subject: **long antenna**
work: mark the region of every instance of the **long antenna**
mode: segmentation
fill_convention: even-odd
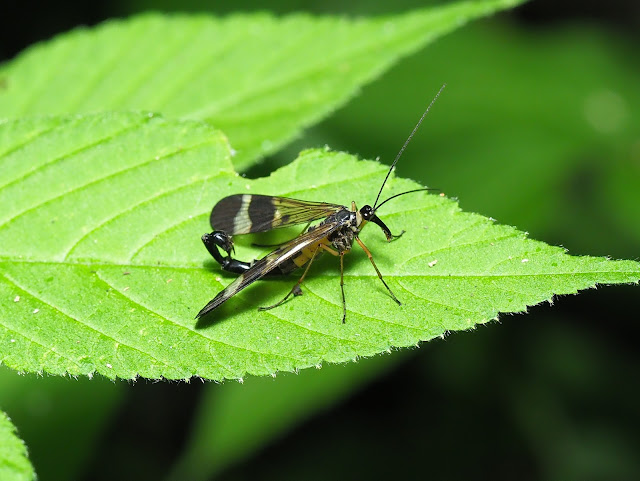
[[[436,188],[419,188],[396,194],[389,198],[388,198],[379,204],[374,211],[374,212],[387,202],[397,197],[407,194],[421,191],[438,190],[440,190]]]
[[[379,192],[376,198],[373,208],[375,210],[383,189],[390,175],[403,153],[412,138],[419,128],[424,119],[439,96],[446,86],[446,84],[443,84],[424,112],[411,133],[400,150],[396,156],[394,161],[391,166],[383,182]]]

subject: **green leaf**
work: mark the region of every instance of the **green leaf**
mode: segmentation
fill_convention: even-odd
[[[0,411],[0,478],[4,481],[18,481],[35,479],[35,473],[28,458],[25,444],[17,435],[15,428],[11,421],[3,411]]]
[[[365,83],[373,79],[399,59],[470,20],[519,4],[521,0],[466,1],[375,19],[320,18],[302,14],[276,18],[267,14],[235,15],[220,19],[203,15],[164,16],[159,14],[146,14],[127,20],[109,21],[93,29],[79,29],[29,49],[0,70],[4,88],[0,88],[0,116],[16,117],[28,114],[55,114],[138,109],[162,112],[167,117],[206,119],[227,133],[238,154],[234,165],[243,170],[262,155],[273,152],[300,133],[301,129],[319,120],[344,103]]]
[[[525,234],[480,216],[461,212],[453,200],[425,192],[399,197],[377,212],[394,232],[407,231],[403,237],[389,244],[375,227],[365,229],[361,237],[374,254],[377,265],[403,304],[400,308],[390,299],[364,254],[357,248],[346,258],[345,285],[348,311],[346,324],[342,325],[338,265],[331,255],[315,263],[304,289],[305,295],[268,312],[256,312],[257,306],[273,304],[289,290],[295,278],[257,283],[234,297],[202,323],[192,319],[201,307],[232,279],[211,260],[198,239],[207,230],[210,207],[223,196],[240,192],[287,196],[345,204],[373,202],[387,167],[326,150],[304,151],[298,160],[264,179],[246,180],[231,171],[225,137],[204,123],[172,121],[144,114],[103,114],[99,115],[10,121],[0,125],[0,169],[5,173],[0,188],[0,347],[0,361],[17,370],[93,375],[94,371],[109,377],[232,378],[295,370],[327,362],[343,362],[406,346],[495,319],[499,312],[523,312],[528,306],[601,283],[632,283],[640,279],[640,263],[566,255],[563,249],[525,238]],[[391,178],[384,190],[385,197],[420,186],[413,181]],[[237,237],[237,256],[249,260],[264,252]]]

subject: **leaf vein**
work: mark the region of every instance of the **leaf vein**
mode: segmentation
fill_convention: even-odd
[[[47,128],[40,130],[32,135],[27,137],[20,142],[14,145],[0,154],[0,159],[6,157],[38,139],[38,138],[51,132],[55,130],[60,127],[57,123],[56,125],[52,125]],[[0,185],[0,189],[13,182],[13,179],[10,182]]]
[[[1,188],[4,189],[19,182],[22,182],[29,177],[50,166],[80,153],[97,147],[113,139],[113,138],[126,132],[132,131],[141,127],[149,121],[149,117],[145,117],[141,122],[136,122],[120,130],[113,132],[106,136],[84,145],[42,164],[18,177],[3,185]],[[11,217],[8,221],[12,221]],[[20,215],[19,212],[16,217]]]
[[[183,51],[188,44],[192,43],[193,39],[199,35],[204,28],[200,30],[193,30],[191,36],[187,35],[181,35],[180,41],[169,42],[169,46],[172,50],[167,52],[167,45],[164,46],[163,56],[159,56],[155,64],[146,64],[144,73],[136,77],[132,76],[128,77],[132,80],[125,88],[121,88],[119,94],[114,96],[112,100],[114,105],[119,105],[126,104],[126,101],[130,98],[142,87],[146,87],[145,83],[150,78],[158,74],[159,69],[156,66],[166,66],[171,60],[175,60],[177,53]],[[163,101],[157,95],[154,99],[157,106],[163,105]],[[164,27],[163,22],[159,23],[160,28]],[[122,87],[126,86],[122,82]]]
[[[72,188],[55,196],[38,203],[22,211],[17,213],[5,221],[0,227],[0,231],[8,226],[9,223],[14,221],[19,217],[34,211],[42,207],[58,200],[64,197],[90,188],[108,180],[112,180],[117,177],[147,166],[157,160],[154,155],[147,160],[134,165],[128,166],[122,169],[94,179],[90,181]],[[197,144],[187,147],[177,147],[176,150],[169,152],[162,158],[167,158],[173,155],[180,154],[207,144],[207,142]]]
[[[101,220],[72,244],[64,255],[64,261],[73,255],[73,251],[82,243],[82,241],[90,236],[98,230],[141,207],[149,204],[167,196],[188,188],[199,182],[204,183],[210,180],[214,180],[219,177],[223,177],[226,173],[220,172],[214,175],[203,177],[186,183],[176,187],[155,193],[150,197],[145,198],[110,217]],[[189,221],[192,219],[184,219],[175,224],[170,224],[167,228],[163,227],[151,236],[151,240],[170,229],[175,225],[180,225]],[[145,243],[130,256],[132,260],[138,252],[149,243]],[[175,151],[156,159],[167,158],[179,152]],[[181,149],[180,153],[185,151]],[[192,148],[197,148],[197,145]]]
[[[168,322],[178,329],[199,337],[206,341],[242,351],[266,356],[270,356],[292,360],[301,360],[296,358],[275,353],[265,352],[237,345],[235,345],[225,341],[204,335],[203,331],[199,331],[194,329],[190,329],[182,325],[175,320],[165,316],[155,311],[151,308],[141,303],[141,301],[135,300],[129,295],[125,294],[122,290],[113,285],[103,276],[102,276],[98,270],[95,275],[106,285],[112,288],[121,297],[134,304],[139,306],[146,311]]]

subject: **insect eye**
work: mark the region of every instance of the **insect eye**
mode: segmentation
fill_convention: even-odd
[[[374,213],[374,211],[372,207],[368,205],[364,205],[360,210],[360,214],[362,215],[363,219],[368,221],[373,217]]]

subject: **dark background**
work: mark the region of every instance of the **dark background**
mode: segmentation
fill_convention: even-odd
[[[0,59],[4,60],[12,58],[25,47],[81,25],[90,26],[95,25],[108,18],[128,16],[132,14],[150,10],[180,12],[208,11],[219,14],[243,11],[247,12],[263,10],[279,14],[301,11],[320,14],[352,14],[359,15],[396,13],[428,4],[444,2],[405,0],[393,2],[371,1],[355,1],[346,6],[340,1],[313,2],[281,0],[270,2],[267,9],[264,2],[244,0],[232,3],[187,1],[180,2],[143,0],[129,1],[101,1],[89,2],[67,1],[50,2],[34,1],[10,1],[5,2],[0,22]],[[594,0],[539,0],[523,5],[508,15],[523,28],[559,28],[578,23],[596,24],[613,31],[622,31],[637,40],[640,21],[640,4],[632,0],[611,0],[605,3]],[[207,2],[211,7],[202,8]]]
[[[532,308],[527,315],[507,315],[473,331],[455,333],[417,348],[359,363],[376,363],[384,374],[356,381],[319,407],[311,403],[307,412],[248,449],[233,462],[218,461],[217,468],[174,468],[201,421],[205,395],[211,405],[231,383],[117,382],[24,377],[2,370],[0,384],[15,394],[3,403],[26,442],[40,479],[163,479],[172,472],[199,473],[194,479],[383,479],[393,477],[448,479],[640,480],[640,420],[637,285],[594,289]],[[282,153],[268,159],[249,175],[261,175],[294,157],[301,148],[325,144],[370,158],[392,159],[423,107],[444,80],[450,85],[409,150],[399,173],[458,195],[464,210],[476,211],[530,232],[533,238],[568,247],[573,254],[607,255],[637,260],[640,250],[637,186],[640,191],[640,139],[638,113],[640,3],[635,1],[533,1],[510,13],[463,28],[400,64]],[[201,11],[200,2],[181,2],[179,9],[169,2],[23,2],[6,3],[0,18],[0,58],[7,61],[29,45],[81,25],[94,25],[105,19],[147,10]],[[616,70],[601,83],[631,101],[631,120],[619,135],[590,135],[564,122],[563,92],[579,87],[579,79],[602,75],[595,67],[566,76],[543,62],[547,51],[567,49],[568,59],[585,55],[580,38],[600,42]],[[506,31],[519,36],[514,46],[500,40],[485,49],[482,63],[518,58],[523,64],[505,64],[503,75],[482,80],[467,57],[439,59],[467,36]],[[303,10],[313,13],[375,15],[408,10],[425,2],[355,2],[347,10],[338,2],[279,2],[270,2],[268,9],[278,14]],[[540,96],[545,109],[534,113],[532,98],[519,98],[510,89],[520,81],[518,68],[527,71],[526,96]],[[265,9],[264,3],[243,1],[211,6],[214,13]],[[550,171],[563,159],[571,158],[560,171],[541,179],[527,170],[527,155]],[[319,373],[310,371],[284,377],[292,394]],[[360,368],[348,365],[323,367],[340,373]],[[462,146],[473,155],[446,159]],[[424,156],[432,160],[414,171],[411,165]],[[509,107],[521,113],[522,119],[508,118]],[[250,409],[264,409],[262,399],[256,398]],[[528,49],[507,52],[522,40]],[[519,185],[524,171],[532,178]],[[540,62],[538,69],[526,65],[527,61]],[[246,379],[246,390],[259,380]],[[269,388],[279,390],[280,376]],[[204,456],[191,463],[210,463]],[[513,152],[502,152],[513,141]]]

